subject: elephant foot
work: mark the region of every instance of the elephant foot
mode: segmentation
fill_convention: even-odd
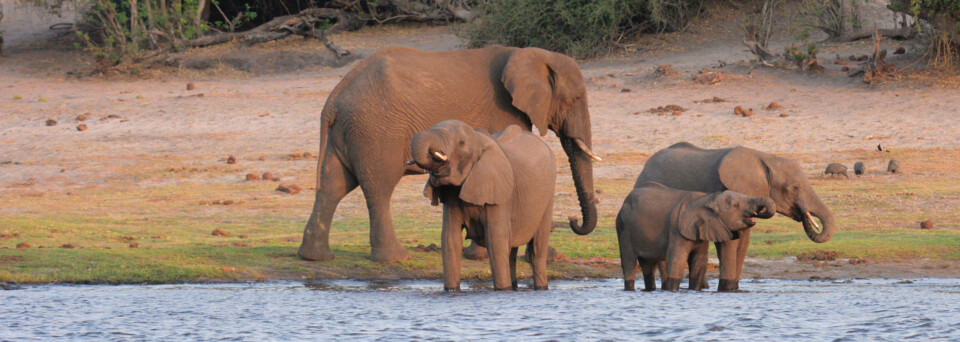
[[[519,287],[518,288],[518,283],[514,281],[511,286],[513,291],[518,291]]]
[[[559,254],[559,252],[551,246],[548,246],[547,258],[547,262],[552,262],[556,260]],[[528,248],[525,252],[524,256],[524,260],[528,263],[532,263],[532,259],[531,252]]]
[[[411,253],[404,248],[399,243],[395,243],[392,247],[372,247],[370,259],[375,262],[386,263],[401,261],[409,259],[411,257]]]
[[[717,292],[735,292],[739,290],[739,280],[737,279],[732,280],[724,279],[720,279]]]
[[[627,291],[635,291],[635,281],[633,280],[624,280],[624,290]]]
[[[680,278],[665,278],[662,285],[663,290],[668,291],[675,292],[679,290],[679,287],[681,280]]]
[[[303,241],[299,248],[297,253],[300,258],[312,261],[327,261],[335,259],[335,255],[334,253],[327,244],[312,243],[305,241]]]
[[[449,292],[454,291],[458,292],[462,290],[461,289],[459,285],[455,287],[450,287],[444,286],[444,292]]]
[[[543,285],[536,285],[534,286],[534,290],[549,290],[549,286],[545,284]]]
[[[486,260],[488,257],[487,248],[480,246],[475,243],[471,243],[471,244],[463,249],[463,256],[465,259],[479,261]]]

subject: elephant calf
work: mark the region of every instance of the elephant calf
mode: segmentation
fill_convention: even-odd
[[[512,125],[494,135],[475,129],[460,121],[448,119],[428,130],[417,133],[413,138],[411,148],[414,163],[431,173],[423,194],[435,205],[443,202],[442,253],[445,291],[459,290],[463,241],[462,230],[466,229],[466,238],[487,249],[496,290],[517,289],[516,260],[519,246],[526,245],[528,251],[532,250],[532,264],[535,289],[547,289],[546,266],[549,234],[552,228],[553,202],[556,178],[555,159],[547,144],[538,137],[516,125]]]
[[[709,194],[700,192],[676,190],[655,182],[647,182],[631,191],[625,200],[616,219],[616,227],[624,276],[624,290],[633,291],[638,262],[643,274],[645,291],[656,290],[654,270],[661,262],[666,261],[666,270],[662,277],[664,290],[678,291],[685,264],[689,265],[691,278],[689,283],[691,290],[701,290],[706,269],[709,241],[722,242],[737,239],[740,231],[750,228],[755,224],[754,218],[770,218],[775,214],[776,203],[769,197],[751,197],[728,190]]]

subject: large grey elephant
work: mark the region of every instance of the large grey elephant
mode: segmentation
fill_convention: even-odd
[[[407,48],[392,48],[381,51],[361,62],[343,78],[330,94],[321,113],[320,156],[318,163],[316,199],[297,254],[307,260],[330,260],[335,256],[329,245],[330,224],[335,210],[341,199],[358,186],[362,189],[370,216],[371,259],[383,262],[401,260],[410,256],[395,236],[390,210],[390,200],[395,187],[403,175],[422,174],[427,172],[416,165],[405,165],[413,135],[447,119],[457,119],[473,127],[499,131],[510,125],[517,125],[529,132],[535,125],[542,136],[550,129],[557,134],[568,157],[583,216],[583,226],[571,219],[571,227],[579,234],[587,234],[595,228],[597,220],[592,174],[591,127],[583,77],[575,61],[567,56],[540,49],[494,46],[489,48],[443,52],[425,52]]]
[[[655,153],[646,163],[636,182],[635,188],[646,182],[657,182],[674,189],[709,193],[730,190],[754,197],[771,197],[776,203],[776,211],[801,223],[809,239],[819,244],[828,241],[837,229],[833,214],[814,191],[800,165],[797,161],[744,147],[717,149],[702,149],[686,142],[681,142]],[[740,275],[750,240],[750,230],[741,233],[739,239],[716,243],[720,265],[720,276],[719,291],[738,291]],[[816,222],[814,218],[820,219],[822,226]]]
[[[546,265],[548,240],[552,226],[553,202],[556,179],[556,163],[550,148],[537,136],[514,125],[493,135],[475,130],[461,121],[450,120],[439,123],[429,130],[417,133],[412,140],[412,162],[429,171],[430,177],[424,191],[433,204],[443,203],[442,252],[445,291],[459,290],[463,238],[462,231],[466,229],[466,237],[486,248],[496,290],[517,289],[516,263],[518,247],[526,245],[528,251],[532,251],[532,265],[535,289],[547,289]]]
[[[646,292],[655,290],[654,269],[665,261],[665,270],[661,269],[664,290],[674,291],[678,290],[684,266],[689,266],[690,281],[689,286],[691,290],[700,290],[706,273],[708,245],[710,241],[719,243],[732,240],[756,224],[755,218],[769,218],[773,216],[776,205],[769,197],[750,197],[729,190],[710,194],[700,192],[671,189],[655,182],[649,182],[632,190],[625,200],[616,218],[616,228],[624,277],[624,290],[633,291],[638,263],[642,270]]]

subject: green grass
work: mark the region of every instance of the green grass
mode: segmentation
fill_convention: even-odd
[[[441,278],[442,262],[438,252],[416,252],[416,245],[440,244],[440,208],[429,206],[419,193],[423,179],[405,178],[393,201],[394,222],[399,240],[414,255],[409,260],[388,264],[370,262],[368,221],[360,194],[351,194],[340,207],[331,234],[331,245],[338,258],[327,262],[302,261],[295,255],[313,198],[309,189],[298,195],[278,194],[275,182],[242,182],[243,169],[236,165],[134,156],[131,166],[115,166],[102,175],[106,180],[62,190],[37,190],[29,184],[6,189],[0,197],[0,234],[0,280],[27,283],[153,283],[327,278]],[[799,223],[780,216],[760,222],[753,230],[750,256],[775,259],[817,250],[835,250],[845,257],[866,257],[878,262],[922,258],[940,261],[960,261],[960,176],[943,167],[930,173],[884,176],[876,174],[849,180],[832,180],[813,175],[811,182],[824,201],[835,211],[840,229],[828,243],[816,244],[806,238]],[[613,221],[623,199],[632,187],[633,178],[596,178],[596,187],[602,190],[598,228],[588,236],[578,236],[565,227],[555,228],[550,244],[572,260],[550,264],[550,277],[584,277],[619,276],[619,266],[612,262],[583,260],[596,257],[618,259],[619,255]],[[568,171],[560,170],[555,221],[562,221],[578,207]],[[942,151],[905,151],[895,156],[905,165],[921,166],[920,161],[935,162]],[[464,261],[463,278],[487,279],[490,273],[487,262]],[[312,179],[313,160],[283,161],[301,179]],[[917,229],[921,220],[933,219],[936,229],[927,232]],[[623,155],[619,163],[634,163],[645,155]],[[229,231],[230,237],[210,235],[217,228]],[[234,200],[233,205],[211,205],[214,200]],[[530,275],[529,265],[521,263],[520,276]],[[30,249],[16,249],[19,243],[30,243]],[[79,248],[60,248],[67,243]]]

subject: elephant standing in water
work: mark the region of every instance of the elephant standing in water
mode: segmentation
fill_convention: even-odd
[[[546,290],[548,286],[546,272],[548,243],[551,230],[556,179],[556,164],[552,151],[539,137],[514,125],[492,135],[476,130],[457,120],[448,120],[440,123],[429,130],[417,133],[412,140],[412,162],[431,172],[424,193],[434,204],[443,203],[442,252],[445,291],[459,290],[464,228],[467,238],[487,249],[495,290],[517,289],[516,263],[518,247],[525,245],[532,255],[531,259],[535,290]]]
[[[370,215],[371,260],[384,262],[406,259],[410,256],[395,236],[390,210],[390,198],[402,176],[427,173],[421,167],[406,164],[413,135],[449,118],[459,120],[473,127],[495,132],[514,124],[529,132],[535,125],[542,136],[550,129],[556,133],[568,158],[583,217],[583,226],[571,219],[571,228],[578,234],[587,234],[595,228],[597,221],[592,172],[591,129],[584,79],[575,61],[567,56],[536,48],[517,48],[494,46],[489,48],[443,52],[425,52],[407,48],[392,48],[381,51],[361,62],[343,78],[330,94],[321,113],[320,145],[315,202],[298,251],[300,257],[310,260],[329,260],[335,258],[329,244],[330,223],[340,200],[358,186],[362,189]]]
[[[819,244],[828,241],[837,229],[833,213],[820,199],[814,191],[798,161],[743,147],[720,149],[701,149],[689,143],[681,142],[655,153],[646,163],[635,184],[635,188],[646,182],[657,182],[674,189],[710,193],[730,190],[753,197],[771,197],[776,204],[776,211],[801,223],[809,239]],[[718,291],[736,291],[750,239],[750,230],[741,232],[739,239],[715,243],[720,261],[720,281]],[[814,216],[821,221],[823,227],[815,221]]]

